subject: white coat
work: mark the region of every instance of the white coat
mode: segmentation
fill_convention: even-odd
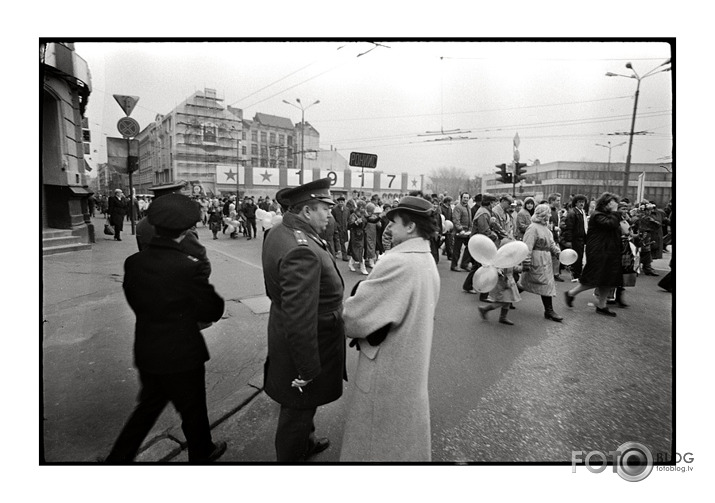
[[[401,461],[422,462],[431,460],[430,420],[428,390],[428,374],[435,313],[440,291],[440,279],[428,241],[420,238],[411,238],[390,249],[378,262],[367,279],[360,283],[356,293],[344,302],[344,318],[347,337],[362,339],[388,324],[392,326],[380,346],[372,346],[365,340],[359,340],[360,349],[357,370],[348,398],[346,423],[340,459],[349,462],[397,462]]]

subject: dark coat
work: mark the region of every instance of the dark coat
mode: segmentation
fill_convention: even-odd
[[[183,240],[179,243],[179,248],[187,254],[197,258],[201,261],[203,273],[208,280],[211,272],[211,265],[207,255],[205,247],[199,242],[198,234],[195,228],[192,228],[185,236]],[[154,226],[149,223],[148,217],[144,217],[136,224],[136,238],[139,251],[146,249],[155,237],[155,231]]]
[[[337,400],[343,393],[343,379],[346,375],[345,356],[345,334],[342,316],[342,302],[344,291],[344,283],[333,257],[312,228],[295,214],[287,213],[280,224],[274,226],[266,237],[263,247],[262,261],[266,291],[272,302],[268,323],[268,354],[264,370],[264,389],[271,398],[285,406],[298,409],[308,409]],[[291,382],[299,377],[312,382],[302,388],[303,392],[291,386]]]
[[[199,322],[206,323],[219,320],[224,312],[224,301],[216,292],[202,271],[201,262],[196,258],[186,254],[174,240],[155,236],[148,248],[127,258],[124,264],[125,273],[123,287],[128,302],[136,315],[134,354],[136,367],[141,371],[158,374],[176,373],[199,368],[209,359],[208,350],[199,328]]]
[[[575,249],[584,245],[586,236],[586,233],[584,229],[584,213],[573,208],[568,211],[566,216],[561,223],[560,244],[562,249],[568,248]]]
[[[110,217],[110,221],[113,226],[119,226],[120,230],[123,228],[123,222],[126,216],[128,209],[128,203],[126,198],[120,198],[114,195],[108,199],[108,212]]]
[[[622,285],[621,243],[620,212],[605,212],[595,211],[589,219],[586,240],[586,264],[580,277],[580,282],[589,286],[614,287]]]
[[[350,210],[344,205],[341,209],[339,205],[335,205],[331,211],[333,216],[335,220],[335,225],[336,229],[340,234],[345,236],[345,240],[347,240],[348,218],[350,214]]]

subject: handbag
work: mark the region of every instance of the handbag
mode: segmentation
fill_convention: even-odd
[[[105,222],[104,229],[104,234],[107,235],[113,235],[115,234],[113,226],[109,223],[109,219],[108,218]]]
[[[631,272],[629,273],[623,273],[622,276],[622,286],[625,287],[631,287],[635,286],[636,282],[636,276],[637,276],[635,272]]]

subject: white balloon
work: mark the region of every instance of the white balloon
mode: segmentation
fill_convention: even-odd
[[[449,232],[453,230],[454,226],[453,222],[449,220],[446,220],[444,223],[444,228],[445,232]]]
[[[502,268],[509,268],[514,267],[524,261],[529,254],[528,246],[524,243],[520,241],[512,241],[505,244],[499,248],[494,259],[493,264],[495,267]]]
[[[559,256],[559,260],[562,264],[567,265],[572,265],[577,261],[578,255],[576,251],[572,249],[565,249],[560,252]]]
[[[234,233],[235,232],[235,228],[231,225],[228,225],[227,230],[230,234]]]
[[[276,225],[281,223],[283,217],[280,215],[275,215],[272,219],[271,221],[272,225]]]
[[[483,265],[490,265],[492,264],[497,252],[497,248],[493,241],[484,235],[480,234],[476,234],[470,238],[468,242],[468,250],[473,258]]]
[[[496,268],[490,265],[486,265],[479,268],[475,273],[473,277],[473,286],[476,291],[483,293],[489,292],[496,286],[498,279],[498,272]]]
[[[263,220],[267,212],[264,210],[260,208],[257,208],[255,214],[256,214],[256,218],[260,220]]]

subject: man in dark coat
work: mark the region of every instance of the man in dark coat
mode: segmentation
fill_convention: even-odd
[[[332,208],[332,212],[335,222],[335,227],[334,248],[336,255],[338,251],[340,251],[342,260],[347,262],[349,259],[346,249],[346,243],[348,240],[348,219],[350,212],[345,203],[345,197],[341,195],[337,199],[337,204]]]
[[[199,259],[202,265],[202,270],[208,280],[211,272],[211,265],[204,246],[199,241],[198,233],[194,224],[179,244],[182,251]],[[144,216],[136,225],[136,238],[139,251],[141,251],[148,247],[155,234],[154,226],[149,221],[148,216]],[[179,182],[159,186],[155,186],[149,189],[153,191],[155,200],[164,195],[171,194],[180,193],[185,186],[185,182]]]
[[[448,221],[452,222],[453,217],[452,214],[452,206],[451,208],[452,199],[450,196],[446,196],[442,201],[440,205],[440,211],[445,219],[445,224],[447,220]],[[454,241],[454,234],[451,232],[447,232],[444,234],[445,238],[445,249],[443,253],[447,256],[447,260],[452,261],[452,252]]]
[[[583,259],[586,230],[585,224],[586,220],[585,207],[587,200],[586,195],[578,194],[572,199],[572,206],[561,223],[560,244],[562,249],[573,249],[577,254],[577,260],[570,267],[572,278],[574,280],[578,279],[581,274],[583,266]]]
[[[115,231],[114,240],[121,241],[120,233],[123,229],[123,222],[127,213],[128,203],[121,189],[115,189],[114,195],[109,198],[108,203],[108,210],[110,222],[113,226]]]
[[[275,441],[278,462],[299,462],[329,447],[328,438],[316,439],[314,432],[314,417],[317,407],[337,400],[343,393],[343,379],[346,375],[345,358],[345,338],[342,310],[344,287],[343,279],[326,244],[318,235],[327,227],[329,209],[334,203],[330,197],[330,178],[317,180],[286,191],[279,200],[289,206],[289,211],[285,213],[281,224],[273,226],[264,243],[262,261],[267,295],[272,301],[268,324],[268,354],[264,370],[264,389],[269,396],[281,405]]]
[[[148,218],[156,233],[148,248],[127,258],[124,265],[125,273],[123,287],[128,302],[136,316],[134,355],[142,386],[138,404],[116,441],[106,461],[114,463],[127,463],[134,459],[141,444],[168,402],[172,402],[182,418],[182,429],[187,440],[189,462],[196,463],[210,462],[221,456],[226,449],[226,442],[213,443],[207,413],[204,364],[209,358],[208,350],[200,330],[221,318],[224,311],[224,302],[204,275],[199,260],[181,250],[180,243],[187,231],[200,217],[200,208],[187,197],[179,194],[168,194],[154,201],[148,211]]]

